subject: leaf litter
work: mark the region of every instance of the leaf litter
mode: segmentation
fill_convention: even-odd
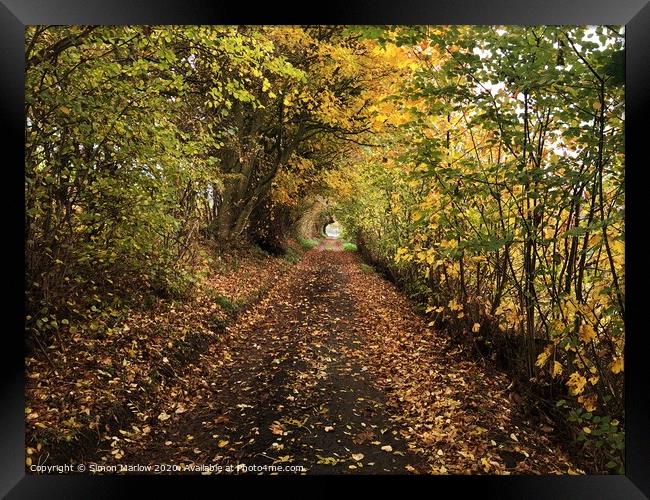
[[[377,274],[362,272],[359,257],[351,252],[323,251],[323,245],[308,252],[299,264],[288,268],[278,264],[261,277],[259,268],[253,274],[259,282],[273,283],[272,288],[254,305],[247,309],[193,360],[185,365],[176,363],[173,372],[157,383],[141,379],[153,370],[109,371],[110,379],[104,382],[93,374],[86,384],[94,389],[69,398],[54,390],[63,400],[73,402],[66,413],[38,394],[50,385],[33,380],[28,393],[35,428],[48,428],[40,415],[55,415],[49,428],[63,427],[59,420],[81,406],[79,395],[95,416],[107,402],[99,397],[113,379],[113,400],[135,400],[131,423],[120,436],[109,436],[110,427],[93,429],[101,438],[95,454],[103,463],[264,464],[290,463],[304,466],[306,473],[549,474],[582,473],[570,462],[549,433],[540,433],[533,423],[526,420],[509,398],[509,379],[470,360],[415,314],[404,295]],[[129,318],[129,332],[119,345],[136,347],[135,359],[163,365],[162,358],[175,359],[143,332],[175,320],[167,313],[151,318]],[[210,311],[197,299],[193,313],[204,322]],[[114,346],[110,358],[113,366],[124,366]],[[133,390],[145,393],[141,399],[133,397]],[[136,381],[135,387],[127,386],[124,379]],[[233,284],[243,280],[241,275],[233,277]],[[37,441],[43,433],[31,432]]]

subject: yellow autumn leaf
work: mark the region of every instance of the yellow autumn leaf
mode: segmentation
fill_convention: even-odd
[[[562,374],[563,368],[560,362],[556,361],[554,361],[552,373],[552,375],[555,379],[555,377]]]
[[[463,305],[458,303],[457,303],[455,299],[453,299],[448,303],[448,307],[453,311],[462,311],[463,309]]]
[[[582,393],[587,382],[587,379],[578,372],[573,372],[570,376],[566,384],[569,388],[571,394],[576,395]]]
[[[610,369],[612,372],[616,374],[621,372],[624,371],[624,362],[622,357],[619,357],[611,364]]]
[[[479,332],[481,325],[478,323],[474,323],[472,327],[472,332],[477,333]]]
[[[596,395],[591,394],[593,395],[585,396],[581,396],[577,399],[582,405],[585,409],[586,411],[591,412],[595,411],[597,407],[597,399]]]
[[[579,329],[579,335],[580,339],[586,342],[593,340],[596,336],[596,334],[593,328],[590,324],[582,324]]]
[[[543,367],[546,363],[550,355],[550,353],[548,350],[544,350],[544,351],[540,353],[538,357],[537,356],[536,364],[539,368]]]

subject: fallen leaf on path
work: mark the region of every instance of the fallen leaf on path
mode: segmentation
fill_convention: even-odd
[[[284,434],[284,430],[282,426],[279,422],[275,421],[270,427],[271,432],[276,435],[282,435]]]

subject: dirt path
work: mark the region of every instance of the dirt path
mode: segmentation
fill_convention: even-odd
[[[318,249],[321,250],[328,250],[339,251],[343,250],[343,244],[341,240],[337,238],[330,238],[328,237],[321,240]]]
[[[197,381],[178,395],[185,403],[159,417],[143,437],[124,446],[123,464],[201,464],[275,466],[303,466],[306,473],[536,473],[567,472],[570,465],[541,432],[518,415],[508,397],[508,380],[503,376],[487,373],[476,364],[463,360],[411,310],[405,298],[393,286],[375,274],[363,271],[355,254],[341,251],[341,241],[327,238],[278,282],[266,298],[238,321],[221,344],[212,347],[195,367]]]

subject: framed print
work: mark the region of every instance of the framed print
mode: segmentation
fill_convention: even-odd
[[[111,498],[131,491],[134,481],[180,493],[190,484],[216,479],[245,485],[259,476],[281,476],[309,488],[314,476],[334,481],[361,475],[364,481],[432,481],[425,486],[499,498],[645,498],[650,495],[648,411],[642,319],[643,133],[647,107],[650,8],[644,0],[618,2],[423,2],[324,5],[320,12],[197,2],[5,2],[1,11],[2,95],[9,193],[5,219],[16,234],[5,239],[9,256],[22,261],[22,294],[6,294],[7,316],[17,323],[4,354],[1,492],[9,498]]]

